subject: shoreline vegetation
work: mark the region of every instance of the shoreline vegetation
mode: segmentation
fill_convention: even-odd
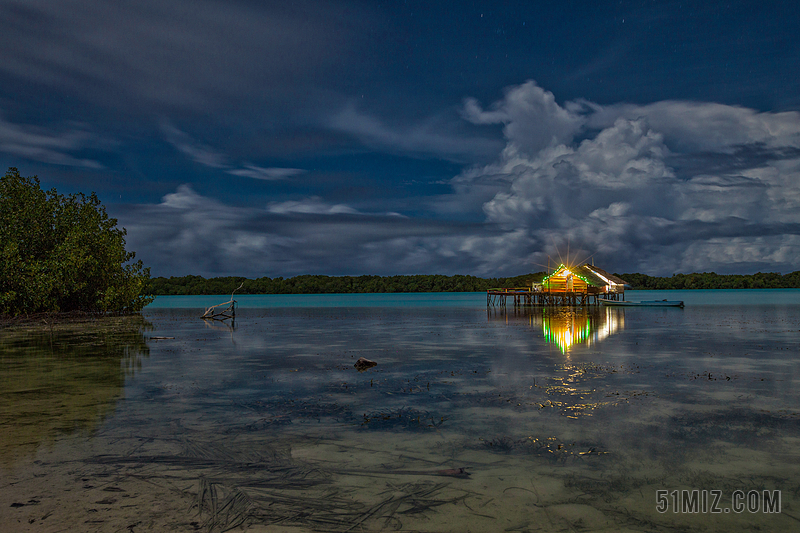
[[[95,193],[59,194],[55,189],[43,190],[37,177],[24,177],[12,166],[0,179],[0,316],[5,317],[43,313],[83,312],[97,315],[137,313],[153,299],[144,293],[150,278],[149,269],[140,261],[134,261],[135,253],[125,249],[126,229],[117,227],[117,220],[109,216]]]
[[[547,273],[539,272],[505,278],[483,278],[466,275],[414,275],[380,276],[375,275],[347,276],[304,275],[287,278],[279,277],[273,278],[265,277],[253,279],[233,276],[208,278],[192,275],[177,277],[152,277],[145,292],[154,295],[216,295],[236,293],[241,294],[325,294],[380,293],[453,292],[479,292],[498,287],[526,287],[535,282],[540,282]],[[676,274],[670,277],[659,277],[636,273],[615,274],[628,282],[632,290],[731,289],[765,289],[800,288],[800,270],[784,275],[777,273],[759,273],[747,275],[724,275],[713,273]]]

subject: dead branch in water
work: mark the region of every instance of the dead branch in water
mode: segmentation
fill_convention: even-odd
[[[225,320],[229,318],[234,320],[235,316],[235,307],[237,302],[233,298],[234,293],[243,287],[244,281],[232,293],[229,301],[209,307],[200,318],[206,319]],[[214,310],[223,306],[227,306],[221,311],[214,311]]]

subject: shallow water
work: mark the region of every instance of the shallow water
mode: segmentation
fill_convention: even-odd
[[[484,295],[392,295],[394,303],[381,302],[379,295],[317,296],[303,305],[286,296],[240,306],[235,324],[200,321],[198,310],[227,299],[207,296],[192,309],[170,308],[187,300],[160,298],[138,318],[0,331],[0,467],[2,471],[0,530],[175,531],[245,529],[255,531],[662,531],[796,530],[800,525],[800,452],[800,353],[800,291],[767,292],[759,305],[741,305],[742,291],[716,291],[689,305],[689,297],[657,296],[687,301],[687,307],[554,310],[486,309]],[[781,492],[781,513],[748,512],[729,512],[735,491]],[[673,512],[673,490],[720,491],[720,512]],[[352,366],[362,356],[379,363],[363,373]],[[667,490],[668,512],[657,511],[657,490]],[[648,295],[629,293],[629,300],[654,299]]]

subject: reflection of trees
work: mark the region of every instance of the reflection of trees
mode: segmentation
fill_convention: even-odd
[[[58,435],[81,431],[92,431],[114,410],[116,401],[122,394],[126,376],[133,375],[150,351],[141,332],[151,327],[140,315],[48,325],[5,328],[0,339],[0,464],[11,464],[15,458],[33,454],[39,445],[52,442]]]
[[[546,341],[557,345],[562,352],[566,352],[573,346],[577,344],[586,344],[590,346],[623,329],[625,321],[624,309],[613,308],[603,306],[581,307],[553,306],[551,307],[530,307],[498,308],[489,310],[489,320],[510,323],[526,323],[532,327],[541,328]]]

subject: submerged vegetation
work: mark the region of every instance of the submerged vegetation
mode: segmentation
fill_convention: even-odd
[[[281,277],[249,279],[244,277],[221,277],[207,278],[193,275],[178,277],[158,277],[151,279],[148,289],[151,294],[162,295],[206,295],[229,294],[241,285],[240,294],[297,294],[376,293],[453,292],[479,292],[495,287],[525,287],[534,282],[540,282],[546,273],[540,272],[505,278],[483,278],[465,275],[446,276],[442,275],[373,276],[343,276],[303,275],[285,279]],[[800,271],[784,275],[777,273],[758,273],[750,275],[721,275],[714,273],[676,274],[671,277],[657,277],[634,273],[617,275],[630,284],[629,288],[644,290],[673,289],[737,289],[760,288],[800,288]]]
[[[138,312],[152,299],[144,293],[149,277],[149,270],[139,261],[133,262],[135,254],[125,250],[125,228],[117,228],[117,220],[109,217],[95,193],[87,196],[82,193],[61,195],[54,189],[43,191],[37,177],[22,177],[16,168],[10,168],[0,180],[0,315],[78,311],[93,313],[121,313]]]

